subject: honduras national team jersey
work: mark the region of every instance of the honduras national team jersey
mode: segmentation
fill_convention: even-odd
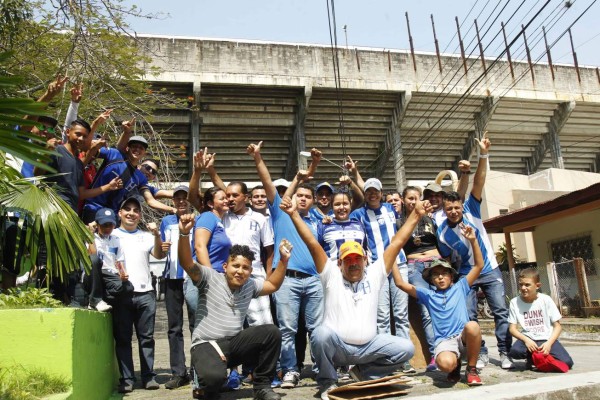
[[[442,257],[447,257],[451,256],[459,265],[459,274],[464,275],[468,274],[474,264],[473,250],[469,242],[461,233],[459,224],[452,226],[447,218],[437,229],[438,237],[439,250]],[[482,253],[484,261],[484,266],[481,275],[488,273],[498,267],[494,252],[483,224],[481,217],[481,202],[471,194],[465,202],[463,206],[463,224],[475,227],[477,239]]]
[[[178,261],[178,242],[180,238],[179,235],[179,221],[177,215],[168,215],[163,218],[161,222],[160,229],[161,238],[163,241],[170,242],[171,244],[166,260],[165,269],[162,276],[167,279],[182,279],[186,276],[183,268]],[[188,240],[191,244],[192,234],[188,237],[182,237],[182,240]]]
[[[397,214],[390,203],[382,203],[378,209],[371,209],[366,205],[352,212],[349,218],[362,222],[367,236],[370,253],[370,261],[371,263],[382,257],[385,250],[390,243],[397,230],[396,225]],[[397,264],[406,263],[406,256],[402,249],[397,259]]]
[[[359,243],[367,250],[367,244],[364,226],[360,221],[354,220],[340,221],[334,220],[332,223],[328,224],[319,223],[317,231],[318,240],[321,245],[331,260],[336,261],[338,260],[339,247],[346,241],[355,241]]]

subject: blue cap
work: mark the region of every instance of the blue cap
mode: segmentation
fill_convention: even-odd
[[[117,221],[116,216],[113,210],[109,208],[102,208],[97,211],[95,216],[95,220],[99,225],[103,225],[107,223],[111,223],[115,225],[116,226],[117,225]]]
[[[330,190],[333,194],[335,191],[334,187],[328,182],[322,182],[317,185],[315,189],[315,192],[318,192],[320,189],[325,187],[330,189]]]

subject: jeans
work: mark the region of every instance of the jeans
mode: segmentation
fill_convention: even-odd
[[[377,319],[378,329],[378,334],[392,333],[391,329],[390,302],[391,305],[394,323],[395,335],[406,339],[410,339],[410,330],[408,316],[408,295],[396,286],[393,280],[392,272],[389,273],[388,279],[384,281],[380,291]],[[406,264],[400,264],[398,267],[403,279],[408,281],[408,270]]]
[[[187,278],[189,279],[184,280],[183,290],[188,314],[188,319],[189,325],[190,335],[192,334],[195,327],[195,317],[197,308],[198,300],[198,289],[195,285],[191,278]]]
[[[227,360],[222,360],[217,351],[209,342],[201,343],[191,348],[192,363],[198,376],[199,387],[205,387],[205,393],[216,394],[227,379],[227,367],[231,368],[243,363],[255,366],[253,373],[253,381],[254,389],[270,388],[271,379],[275,374],[277,359],[280,353],[281,335],[278,329],[273,325],[269,324],[246,328],[233,337],[215,340]]]
[[[405,362],[412,358],[414,351],[414,346],[410,340],[396,336],[392,336],[388,334],[379,334],[363,345],[353,345],[345,343],[331,328],[321,325],[314,330],[311,339],[311,346],[319,371],[317,375],[317,383],[322,387],[327,387],[336,382],[337,378],[336,366],[343,365],[358,365],[362,375],[369,379],[376,379],[387,375],[392,372]]]
[[[477,292],[480,287],[485,295],[493,315],[495,323],[495,333],[499,353],[507,354],[510,350],[512,341],[512,336],[509,332],[508,313],[508,308],[506,303],[504,286],[500,269],[496,268],[490,272],[479,276],[472,286],[468,296],[467,304],[469,313],[470,320],[478,323],[477,314]],[[480,353],[487,354],[488,350],[485,345],[485,341],[482,341]]]
[[[433,289],[429,283],[422,278],[422,271],[432,263],[432,261],[427,261],[411,260],[408,264],[408,282],[416,287],[429,289]],[[435,354],[435,338],[430,315],[425,305],[418,303],[421,313],[422,325],[429,350],[431,355]]]
[[[154,361],[155,343],[153,339],[156,308],[156,295],[154,291],[148,292],[135,292],[131,294],[122,296],[110,302],[113,306],[113,333],[115,340],[115,349],[121,377],[120,382],[131,384],[135,381],[132,349],[132,338],[134,325],[138,342],[142,382],[147,382],[154,378],[155,374],[153,369]]]
[[[171,373],[175,376],[186,376],[187,372],[185,364],[185,355],[183,331],[183,304],[184,302],[183,279],[165,279],[165,302],[167,314],[168,326],[168,336]]]
[[[280,289],[274,294],[277,310],[277,318],[282,337],[282,341],[280,362],[282,370],[284,374],[289,371],[298,371],[295,348],[295,337],[298,327],[298,321],[301,311],[304,312],[307,332],[310,336],[312,332],[317,326],[322,325],[323,315],[323,294],[322,285],[318,276],[311,276],[300,278],[286,276]]]
[[[571,370],[572,366],[573,368],[574,363],[571,357],[558,340],[556,340],[551,347],[550,353],[554,358],[567,364]],[[529,352],[524,342],[520,340],[516,340],[513,344],[509,353],[508,354],[511,358],[516,359],[527,359],[531,361],[531,352]],[[536,340],[535,343],[539,346],[546,342],[545,340]]]

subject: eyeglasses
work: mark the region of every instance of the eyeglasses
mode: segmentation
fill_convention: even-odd
[[[157,170],[151,167],[150,165],[146,164],[142,164],[142,167],[147,171],[153,175],[155,175],[157,174]]]
[[[53,127],[44,127],[40,129],[39,128],[40,132],[41,132],[52,135],[54,136],[56,133],[56,129]]]

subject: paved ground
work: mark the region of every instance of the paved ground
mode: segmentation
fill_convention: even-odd
[[[465,398],[466,396],[488,400],[500,398],[539,398],[539,394],[553,390],[565,389],[567,394],[565,398],[577,398],[570,390],[591,384],[590,389],[579,397],[583,399],[600,398],[600,348],[598,344],[600,335],[596,333],[584,337],[587,341],[562,341],[574,360],[576,366],[567,374],[544,374],[524,370],[524,363],[518,363],[516,369],[508,371],[501,369],[494,337],[485,336],[490,352],[491,364],[480,372],[485,385],[479,388],[470,388],[463,383],[453,385],[446,382],[445,374],[439,372],[426,374],[423,370],[418,370],[416,374],[410,376],[414,384],[409,389],[408,395],[401,397],[436,399],[448,400]],[[158,391],[147,391],[137,387],[134,392],[125,396],[115,394],[112,399],[191,399],[191,388],[187,387],[174,390],[166,390],[162,384],[170,378],[168,355],[168,344],[166,334],[166,314],[164,304],[161,300],[158,305],[155,339],[156,339],[156,353],[155,370],[158,374],[157,380],[162,386]],[[310,368],[305,368],[300,386],[291,390],[275,389],[287,400],[300,400],[318,398],[316,382],[310,377]],[[223,393],[222,400],[245,399],[252,399],[252,387],[244,387],[239,391]],[[599,325],[599,320],[588,320],[586,324]],[[135,360],[136,368],[139,374],[139,360]],[[134,358],[137,353],[134,342]]]

